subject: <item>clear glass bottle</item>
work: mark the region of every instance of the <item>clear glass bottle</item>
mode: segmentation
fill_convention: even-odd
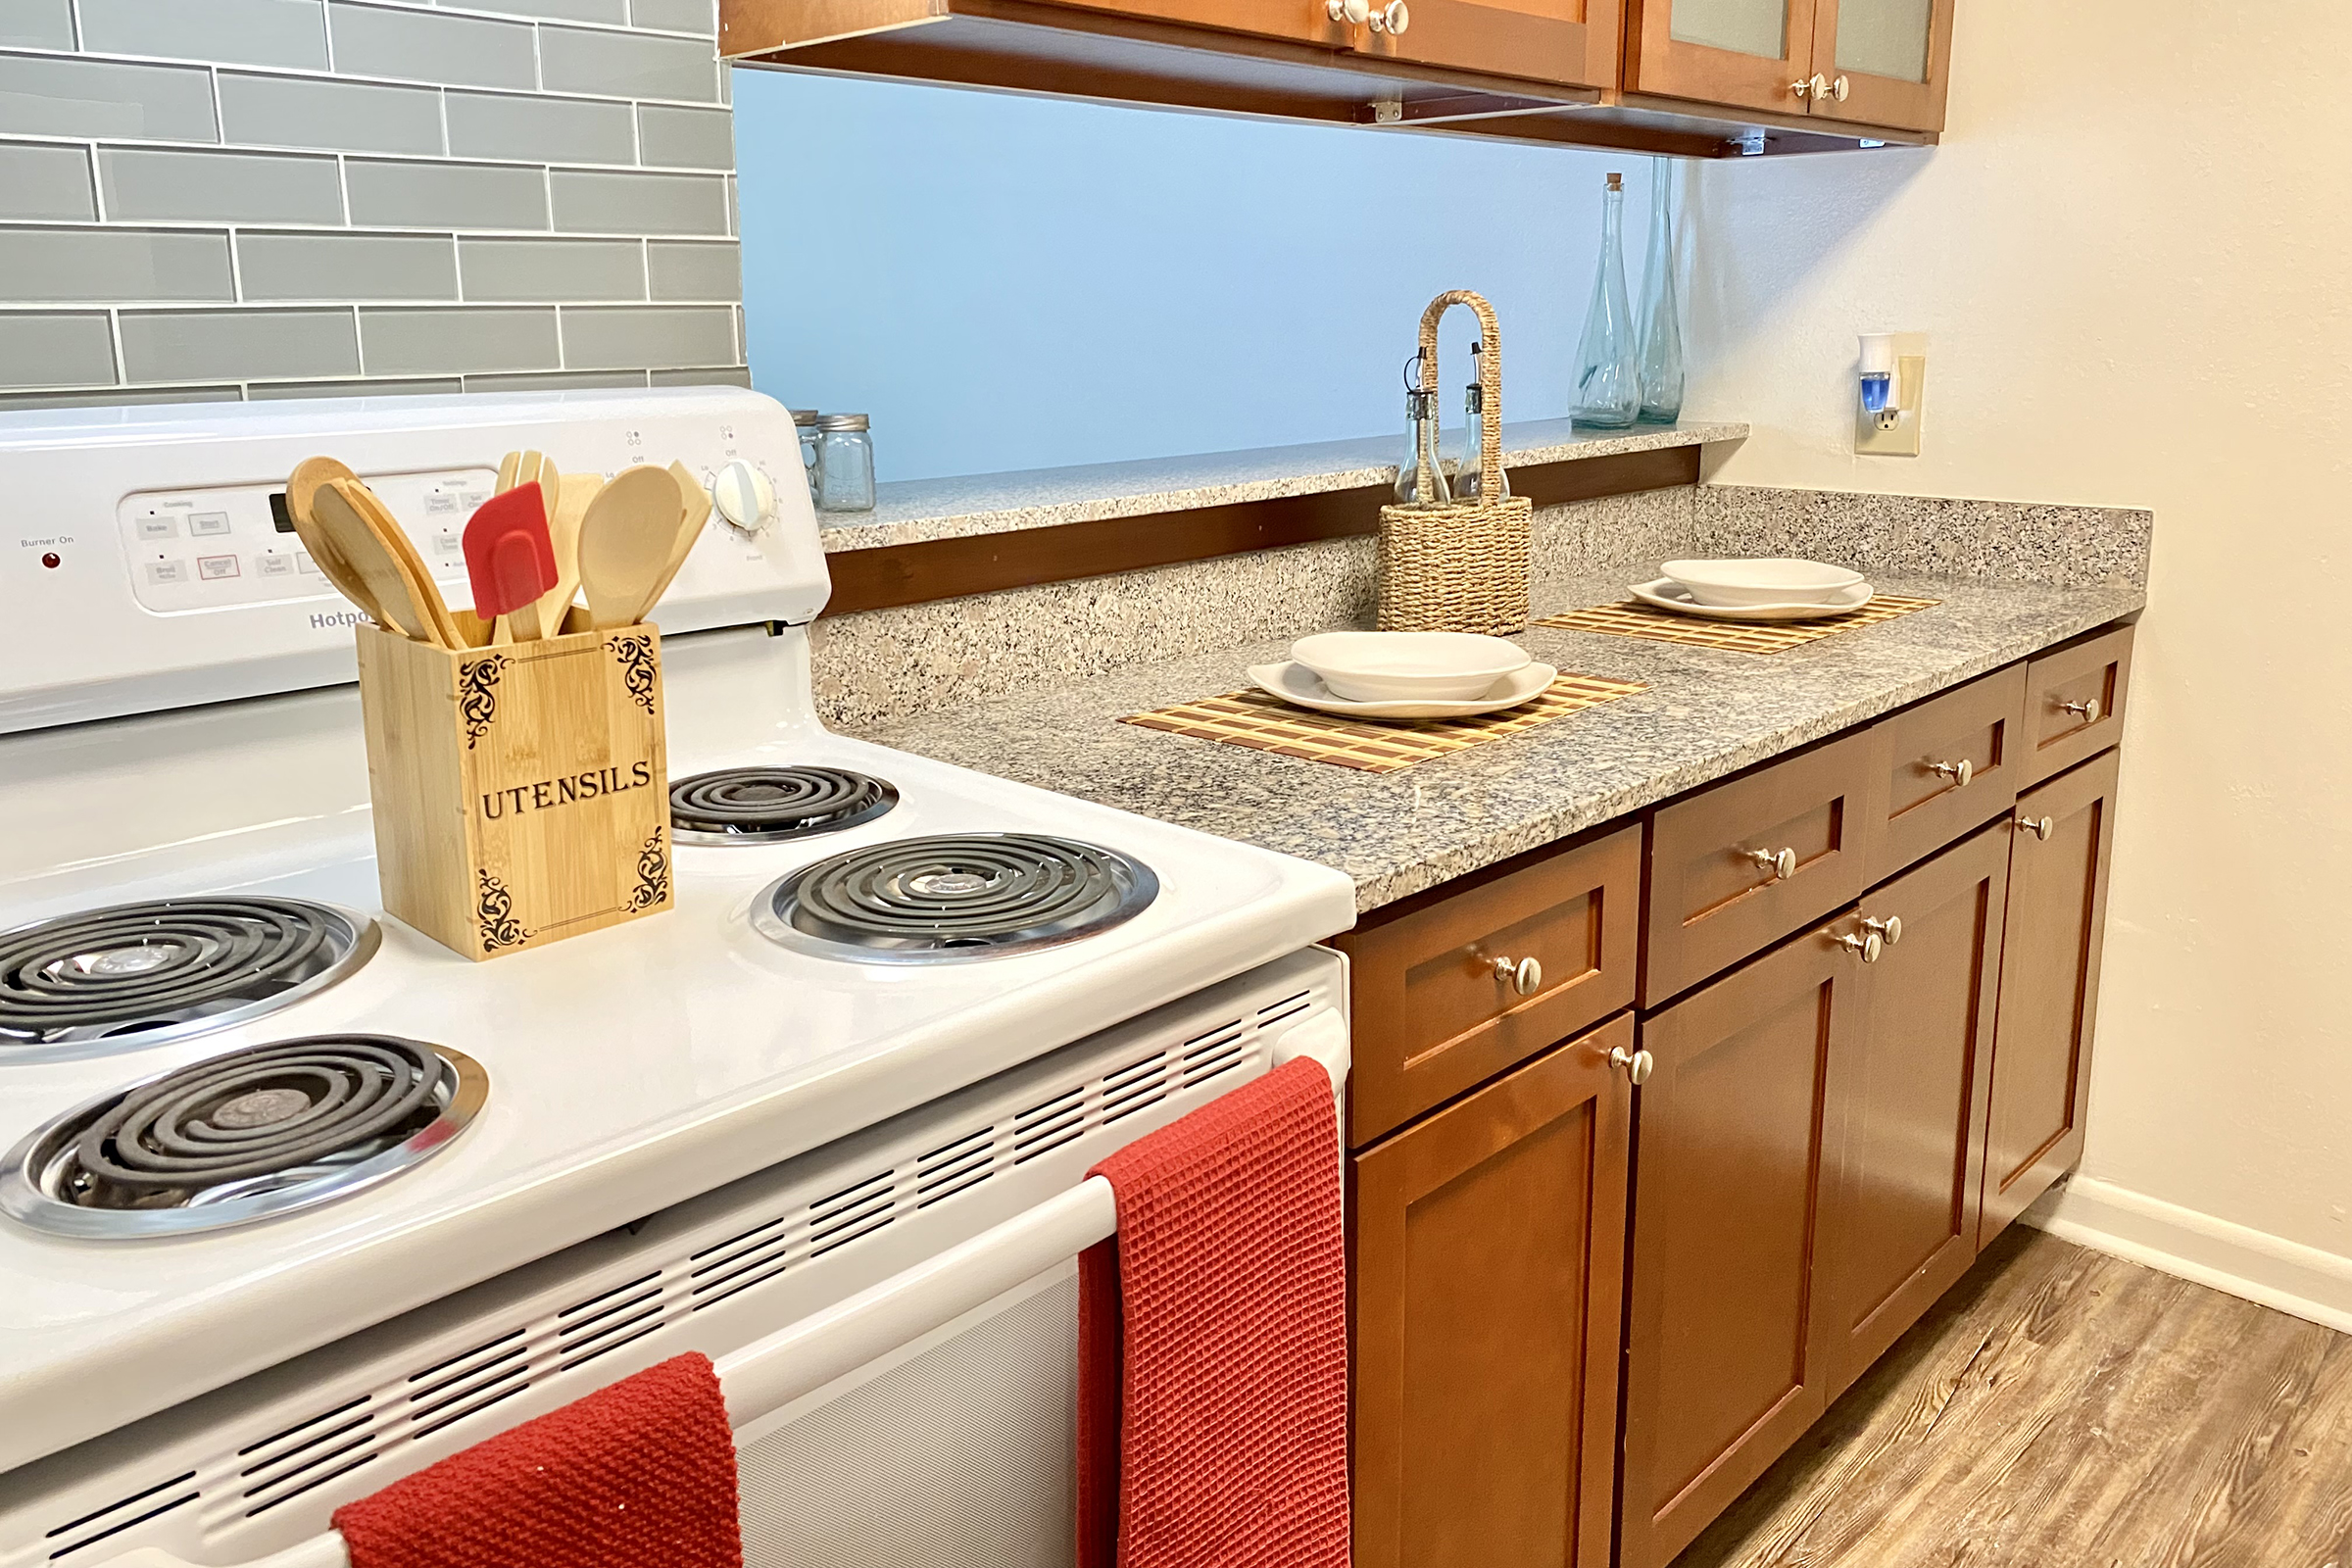
[[[850,512],[871,510],[875,504],[873,454],[868,416],[856,414],[827,414],[818,420],[819,440],[817,506],[821,512]]]
[[[1672,424],[1680,417],[1686,378],[1671,216],[1670,163],[1661,158],[1653,169],[1650,222],[1641,306],[1638,312],[1641,399],[1639,418],[1642,422]]]
[[[1628,298],[1622,250],[1623,174],[1607,174],[1600,252],[1591,304],[1580,343],[1578,367],[1572,397],[1571,416],[1577,428],[1621,429],[1632,427],[1640,411],[1641,397],[1636,336]]]
[[[811,496],[816,495],[818,489],[817,468],[820,439],[818,425],[820,415],[818,410],[790,410],[795,426]]]
[[[1418,352],[1404,363],[1405,400],[1408,447],[1398,466],[1395,491],[1398,503],[1413,505],[1446,505],[1453,499],[1440,451],[1441,433],[1435,395],[1423,391],[1419,384],[1420,356]]]
[[[1456,500],[1480,500],[1482,491],[1481,466],[1484,450],[1483,387],[1480,375],[1479,357],[1484,351],[1483,339],[1472,342],[1473,373],[1464,395],[1464,425],[1451,444],[1447,460],[1453,471],[1452,488]],[[1508,475],[1504,473],[1498,499],[1509,495]]]

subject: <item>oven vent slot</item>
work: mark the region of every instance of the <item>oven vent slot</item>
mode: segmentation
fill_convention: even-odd
[[[1079,1086],[1054,1099],[1019,1112],[1012,1121],[1011,1136],[1014,1163],[1023,1163],[1078,1138],[1086,1131],[1087,1086]]]
[[[74,1542],[55,1546],[48,1554],[49,1561],[57,1561],[198,1498],[201,1491],[191,1486],[196,1473],[189,1471],[115,1501],[103,1507],[45,1532],[44,1540],[52,1540],[94,1525],[101,1527]]]
[[[1167,1074],[1168,1055],[1164,1051],[1144,1060],[1105,1075],[1102,1081],[1102,1121],[1105,1126],[1165,1100],[1168,1091]]]
[[[660,1327],[663,1309],[662,1271],[658,1270],[559,1310],[557,1348],[560,1369],[567,1370],[610,1351]]]
[[[247,1516],[256,1515],[371,1459],[382,1446],[371,1396],[362,1396],[242,1447],[239,1457],[250,1461],[237,1474]]]
[[[914,1174],[917,1207],[927,1206],[993,1176],[994,1127],[981,1129],[960,1140],[922,1155]]]
[[[1179,1083],[1188,1087],[1220,1075],[1241,1065],[1247,1057],[1250,1035],[1246,1025],[1236,1023],[1187,1043],[1178,1057]]]
[[[1282,1022],[1306,1010],[1311,1002],[1311,992],[1299,992],[1258,1010],[1257,1017],[1259,1027],[1266,1027]]]

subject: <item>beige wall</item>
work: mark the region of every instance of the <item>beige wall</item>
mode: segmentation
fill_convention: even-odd
[[[2151,507],[2158,514],[2152,599],[2137,645],[2087,1156],[2064,1212],[2132,1249],[2352,1327],[2352,433],[2346,417],[2352,289],[2352,7],[2330,0],[2245,5],[2177,0],[1959,0],[1948,130],[1943,147],[1706,166],[1691,175],[1693,414],[1751,419],[1757,433],[1714,475],[1722,481]],[[1856,460],[1850,450],[1854,333],[1871,328],[1932,334],[1924,456]]]

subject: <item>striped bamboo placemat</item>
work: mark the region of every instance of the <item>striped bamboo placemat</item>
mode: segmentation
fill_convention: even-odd
[[[1495,713],[1456,719],[1357,720],[1298,709],[1258,689],[1238,691],[1122,717],[1123,723],[1372,772],[1393,772],[1438,757],[1519,733],[1605,702],[1645,690],[1644,683],[1564,673],[1540,695],[1520,707]]]
[[[1632,602],[1605,605],[1535,620],[1535,625],[1634,637],[1758,654],[1774,654],[1845,631],[1885,622],[1940,604],[1938,600],[1880,595],[1858,610],[1834,617],[1804,622],[1738,623],[1705,620]]]

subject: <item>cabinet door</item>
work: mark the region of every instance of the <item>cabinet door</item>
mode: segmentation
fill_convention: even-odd
[[[1655,1064],[1639,1096],[1620,1535],[1622,1568],[1660,1568],[1800,1436],[1824,1408],[1836,1351],[1832,1315],[1816,1299],[1833,1267],[1825,1222],[1838,1168],[1841,1109],[1832,1090],[1860,1024],[1863,963],[1838,942],[1853,926],[1850,919],[1803,935],[1642,1023],[1642,1041]]]
[[[1544,83],[1615,88],[1621,0],[1407,0],[1401,13],[1392,13],[1390,0],[1374,0],[1371,9],[1385,17],[1400,14],[1408,24],[1402,32],[1354,28],[1354,43],[1365,54],[1522,78]]]
[[[1829,91],[1812,95],[1811,111],[1815,116],[1916,130],[1940,130],[1944,116],[1954,0],[1816,0],[1812,53],[1813,71],[1831,85]]]
[[[2119,758],[2112,751],[2020,796],[2013,838],[1984,1164],[1980,1249],[2081,1158],[2099,977]]]
[[[1626,23],[1630,37],[1626,88],[1633,91],[1795,114],[1804,114],[1809,100],[1794,89],[1812,71],[1816,0],[1628,0]]]
[[[1369,1568],[1608,1568],[1631,1089],[1608,1054],[1633,1047],[1631,1016],[1625,1015],[1548,1053],[1352,1158],[1355,1564]]]
[[[1831,1305],[1838,1354],[1827,1396],[1834,1400],[1964,1273],[1976,1257],[1985,1101],[1988,1083],[2012,828],[2005,818],[1863,897],[1859,911],[1894,935],[1865,977],[1863,1019],[1835,1091],[1845,1111],[1842,1160],[1830,1250],[1838,1264]]]

